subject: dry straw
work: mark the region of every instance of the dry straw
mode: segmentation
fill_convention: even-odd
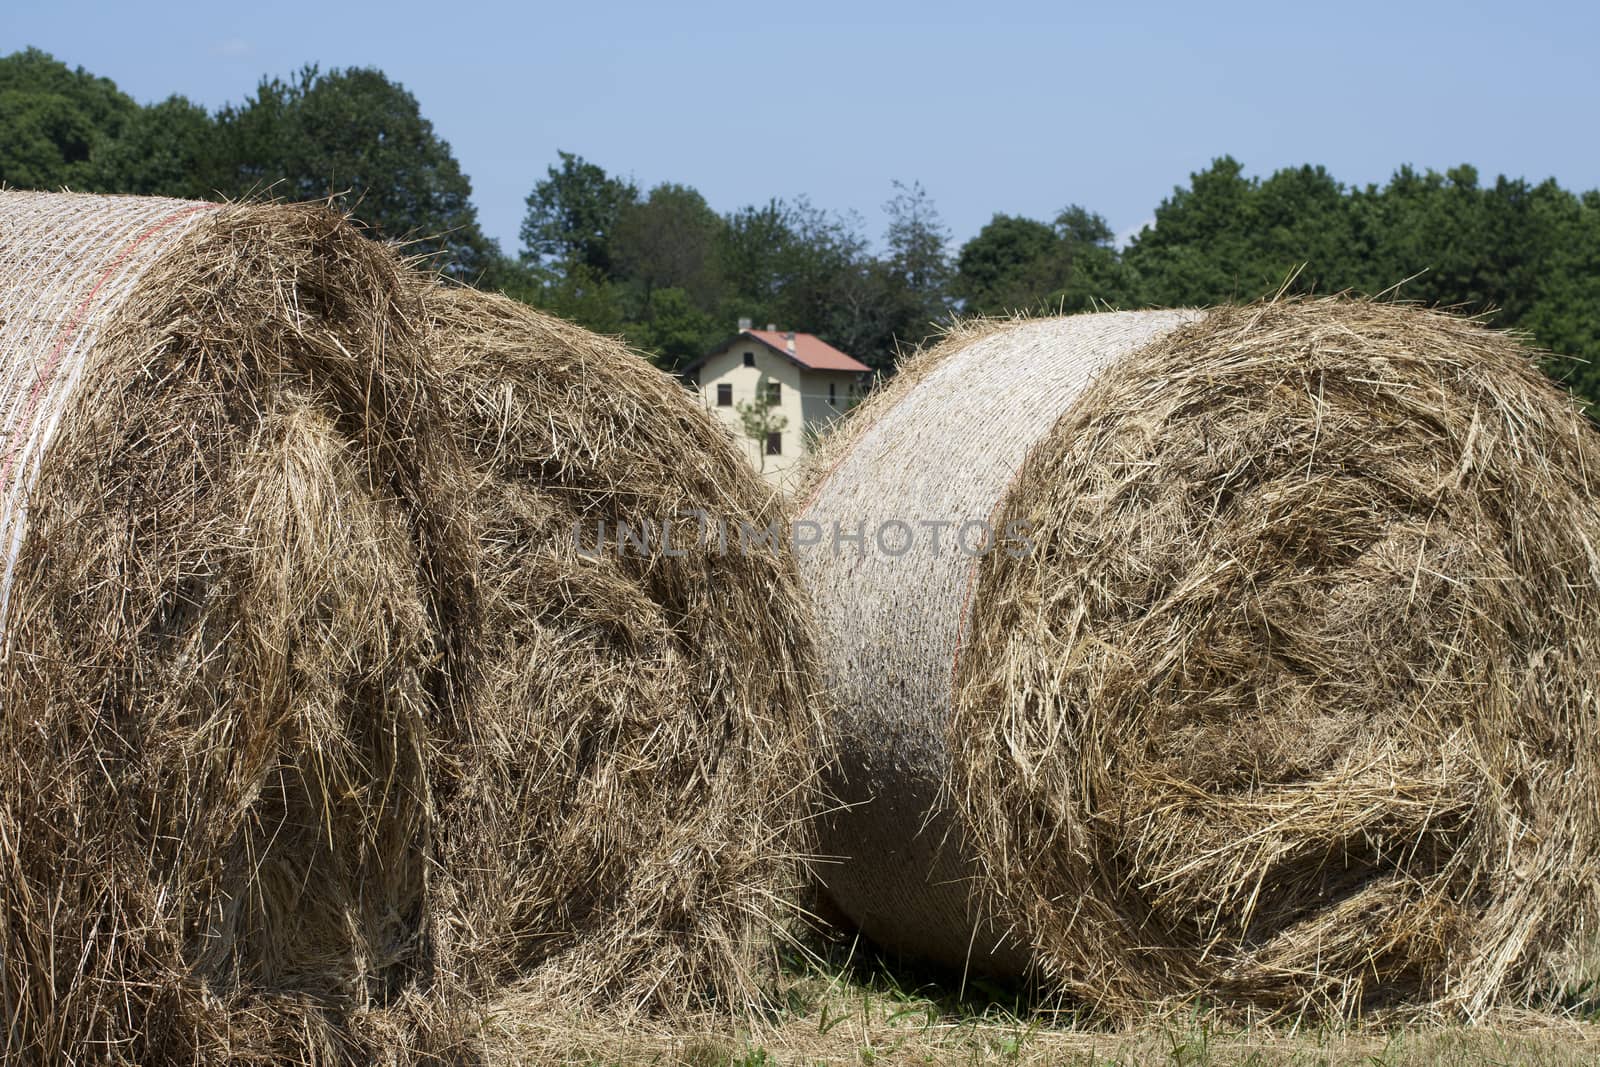
[[[1600,911],[1600,749],[1591,737],[1600,702],[1593,635],[1600,631],[1600,439],[1515,340],[1440,313],[1342,299],[1216,310],[1120,353],[1045,426],[1016,423],[1012,408],[1068,350],[1028,345],[1045,323],[1004,327],[988,356],[1009,365],[1013,392],[987,396],[990,437],[1026,436],[1019,467],[989,501],[995,528],[1024,524],[1030,551],[969,561],[968,587],[921,605],[922,613],[955,617],[959,655],[945,661],[943,722],[903,721],[945,772],[929,824],[952,828],[942,863],[964,875],[1059,989],[1109,1014],[1136,1015],[1157,1002],[1198,999],[1258,1012],[1350,1017],[1427,1008],[1473,1017],[1497,1004],[1541,998],[1582,976]],[[937,378],[936,367],[842,444],[811,508],[832,499],[840,472]],[[967,350],[934,354],[949,365]]]
[[[759,997],[772,921],[793,881],[814,756],[806,690],[809,658],[785,551],[578,559],[569,520],[626,515],[645,521],[691,508],[756,522],[777,507],[703,411],[624,349],[499,301],[438,289],[325,209],[0,192],[0,415],[6,420],[3,533],[11,545],[0,674],[0,990],[7,1062],[402,1062],[482,1052],[484,1010],[505,984],[579,1005],[748,1007]]]
[[[472,508],[483,549],[484,680],[446,811],[445,873],[463,903],[452,909],[451,944],[486,986],[531,975],[502,999],[677,1010],[760,1004],[774,966],[774,933],[792,918],[820,732],[810,691],[815,666],[785,540],[724,541],[718,531],[781,526],[782,506],[741,460],[728,438],[682,388],[622,346],[500,297],[437,285],[425,294],[437,367],[448,384],[441,403],[470,460]]]
[[[12,542],[0,693],[0,987],[8,1061],[190,1062],[207,1059],[359,1057],[375,1031],[408,1027],[375,1017],[431,968],[419,921],[428,906],[429,734],[466,679],[465,656],[448,635],[470,631],[473,551],[453,487],[454,449],[432,417],[432,377],[420,360],[419,311],[394,258],[324,210],[0,192],[0,360],[5,378],[7,533]]]

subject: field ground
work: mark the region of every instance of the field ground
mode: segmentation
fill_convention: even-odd
[[[685,1020],[674,1024],[551,1016],[506,1006],[487,1019],[498,1067],[527,1063],[656,1064],[665,1067],[784,1067],[819,1064],[1059,1064],[1083,1067],[1155,1064],[1184,1067],[1233,1064],[1281,1067],[1409,1067],[1413,1065],[1524,1064],[1536,1067],[1600,1063],[1600,1027],[1589,1014],[1506,1013],[1479,1025],[1412,1025],[1404,1028],[1243,1026],[1193,1012],[1169,1014],[1142,1026],[1113,1030],[1082,1023],[1064,1012],[1027,1008],[1015,993],[989,987],[958,998],[942,985],[877,964],[815,960],[793,967],[785,990],[786,1008],[768,1019],[735,1030],[725,1023]]]

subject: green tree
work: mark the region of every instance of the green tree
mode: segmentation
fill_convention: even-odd
[[[1179,187],[1155,209],[1155,223],[1132,241],[1124,257],[1140,279],[1140,297],[1149,304],[1196,305],[1259,296],[1263,287],[1253,241],[1258,225],[1255,196],[1256,183],[1243,175],[1241,163],[1226,155],[1214,161],[1210,168],[1192,175],[1189,187]]]
[[[1048,224],[1023,217],[996,214],[976,235],[962,246],[958,255],[952,288],[968,314],[995,314],[1029,309],[1039,304],[1045,294],[1059,287],[1060,280],[1055,273],[1056,234]]]
[[[763,205],[742,207],[726,217],[721,231],[717,256],[723,274],[725,306],[735,317],[764,318],[782,297],[786,278],[785,252],[796,240],[788,206],[782,200],[772,199]]]
[[[1539,342],[1562,357],[1549,363],[1549,371],[1591,405],[1591,415],[1600,401],[1600,191],[1590,190],[1577,197],[1548,182],[1541,185],[1536,210],[1544,217],[1543,228],[1553,237],[1539,273],[1531,304],[1517,324],[1531,331]]]
[[[790,240],[781,248],[783,285],[771,319],[789,328],[815,333],[872,366],[891,364],[893,355],[892,335],[886,327],[884,277],[873,272],[874,264],[858,216],[823,211],[802,197],[789,207]]]
[[[932,202],[920,185],[895,184],[895,195],[886,205],[885,255],[872,256],[859,216],[824,211],[805,198],[742,208],[727,217],[718,249],[723,282],[722,321],[743,317],[814,333],[876,368],[889,368],[901,344],[919,340],[950,313],[948,235]]]
[[[717,317],[699,307],[685,290],[675,287],[653,289],[637,320],[624,326],[623,331],[636,346],[655,354],[657,364],[665,370],[674,370],[704,354],[720,339],[731,332]]]
[[[491,276],[501,279],[501,288],[514,297],[598,333],[609,334],[625,334],[624,302],[617,283],[593,273],[580,264],[562,272],[523,263],[491,272]],[[643,348],[649,346],[635,337],[629,337]]]
[[[80,67],[74,70],[34,47],[0,58],[0,182],[16,187],[43,190],[71,187],[82,190],[97,187],[97,166],[104,149],[121,135],[124,126],[138,111],[138,105],[109,79],[93,76]]]
[[[947,313],[952,269],[948,253],[949,234],[931,198],[919,181],[908,186],[897,180],[892,183],[896,193],[883,207],[889,219],[885,237],[888,254],[888,266],[905,292],[925,309],[930,318],[942,318]]]
[[[611,243],[614,270],[618,276],[640,285],[647,295],[657,288],[678,288],[690,295],[697,306],[708,310],[714,307],[721,288],[716,256],[723,220],[709,206],[699,192],[688,186],[665,182],[651,190],[645,199],[625,202],[618,211]]]
[[[885,235],[886,256],[876,266],[882,277],[885,325],[889,345],[918,344],[951,316],[953,269],[948,250],[949,234],[930,196],[918,181],[908,185],[895,180],[893,197],[883,206],[888,219]]]
[[[1240,264],[1237,283],[1242,292],[1275,290],[1293,275],[1292,292],[1332,292],[1362,285],[1365,249],[1358,233],[1352,199],[1347,190],[1319,165],[1281,169],[1255,187],[1251,209],[1255,222],[1248,258]]]
[[[639,198],[634,183],[609,176],[602,168],[564,150],[559,153],[559,166],[548,167],[546,178],[536,184],[526,200],[527,210],[520,232],[524,260],[561,272],[581,267],[593,277],[608,277],[613,273],[612,242],[621,211]]]
[[[958,258],[955,288],[968,314],[996,314],[1018,311],[1075,312],[1102,305],[1126,303],[1133,295],[1130,274],[1113,243],[1113,233],[1105,218],[1078,205],[1070,205],[1058,213],[1052,225],[1025,218],[998,215],[964,246]]]
[[[1487,221],[1476,170],[1470,166],[1453,168],[1446,174],[1430,171],[1420,173],[1404,165],[1384,187],[1371,187],[1356,196],[1355,206],[1365,245],[1363,289],[1380,291],[1403,285],[1399,295],[1432,303],[1440,302],[1483,308],[1488,294],[1482,289],[1479,266],[1484,252],[1477,245],[1485,235]]]
[[[822,211],[803,197],[791,202],[771,200],[765,206],[744,208],[727,217],[720,254],[725,283],[722,320],[744,317],[816,334],[867,362],[890,363],[893,353],[886,325],[886,270],[876,270],[858,217]]]
[[[1156,209],[1154,226],[1146,229],[1131,243],[1124,260],[1138,277],[1140,298],[1150,304],[1203,304],[1254,298],[1287,286],[1294,292],[1327,292],[1362,286],[1370,274],[1360,210],[1347,190],[1322,167],[1283,168],[1264,181],[1246,177],[1236,159],[1221,157],[1208,170],[1192,175],[1190,188],[1179,188]]]
[[[781,432],[787,425],[787,417],[777,410],[778,406],[771,395],[769,378],[763,373],[758,380],[755,396],[750,400],[737,402],[736,407],[744,435],[756,443],[756,451],[759,458],[759,469],[765,472],[766,442],[770,434]]]
[[[1394,293],[1403,298],[1487,316],[1493,325],[1531,330],[1534,339],[1557,354],[1552,370],[1582,396],[1600,399],[1600,377],[1590,367],[1600,356],[1600,332],[1593,309],[1600,304],[1600,226],[1596,192],[1577,197],[1549,180],[1536,185],[1503,176],[1485,185],[1474,167],[1462,165],[1441,173],[1402,166],[1386,185],[1348,191],[1319,166],[1282,169],[1263,182],[1245,177],[1236,161],[1223,157],[1160,205],[1155,224],[1131,245],[1125,261],[1138,271],[1142,299],[1156,305],[1207,303],[1249,298],[1277,289],[1296,270],[1292,290]]]
[[[1380,290],[1403,282],[1400,295],[1430,303],[1454,306],[1476,313],[1498,311],[1497,323],[1517,326],[1530,311],[1551,260],[1564,239],[1557,231],[1569,219],[1558,206],[1572,197],[1550,181],[1535,187],[1520,179],[1498,178],[1492,187],[1481,186],[1476,169],[1463,164],[1442,174],[1401,168],[1385,188],[1368,190],[1356,198],[1367,246],[1366,289]]]
[[[723,290],[717,256],[724,221],[694,188],[667,182],[652,189],[646,198],[625,203],[619,212],[610,244],[616,292],[622,301],[627,322],[623,329],[631,342],[654,353],[660,366],[671,369],[701,354],[729,330],[717,320]]]
[[[217,130],[208,112],[179,95],[158,103],[140,108],[123,124],[120,136],[110,141],[95,155],[93,187],[108,192],[204,199],[215,196]]]
[[[1055,258],[1057,265],[1055,275],[1060,281],[1044,298],[1046,307],[1065,312],[1083,311],[1100,306],[1115,306],[1129,301],[1134,296],[1131,275],[1114,244],[1114,233],[1105,218],[1076,204],[1063,208],[1054,221],[1053,230],[1057,239]]]
[[[403,242],[431,265],[471,279],[491,268],[495,250],[479,229],[469,183],[446,143],[422,115],[415,96],[372,68],[333,69],[325,74],[310,65],[289,80],[265,79],[242,105],[225,107],[218,117],[220,155],[214,184],[230,196],[269,192],[293,201],[333,197],[382,237]]]

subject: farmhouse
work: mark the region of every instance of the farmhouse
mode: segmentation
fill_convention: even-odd
[[[821,433],[864,394],[869,367],[810,333],[780,332],[773,324],[762,330],[752,330],[750,320],[740,320],[738,334],[683,369],[684,380],[699,393],[702,402],[729,425],[754,468],[781,486]]]

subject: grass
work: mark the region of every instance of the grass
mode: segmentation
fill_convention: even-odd
[[[1240,1025],[1203,1010],[1168,1013],[1139,1026],[1112,1029],[1033,998],[1027,990],[920,972],[868,954],[855,945],[834,945],[819,953],[789,958],[782,1007],[765,1020],[737,1031],[710,1021],[661,1022],[549,1016],[508,1007],[488,1019],[500,1065],[548,1061],[590,1065],[650,1064],[665,1067],[809,1067],[814,1064],[1055,1065],[1078,1067],[1247,1065],[1262,1067],[1409,1067],[1420,1065],[1516,1064],[1543,1067],[1600,1063],[1600,1024],[1577,1014],[1506,1013],[1477,1026],[1442,1024],[1401,1028]]]

